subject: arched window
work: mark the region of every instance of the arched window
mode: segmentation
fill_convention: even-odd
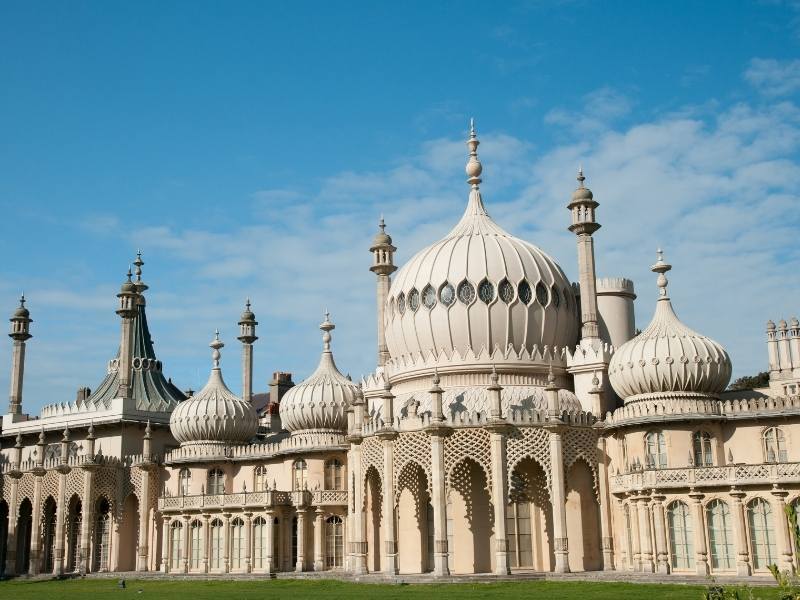
[[[193,520],[190,526],[191,537],[190,560],[190,569],[200,569],[203,554],[202,541],[202,523],[198,520]]]
[[[670,504],[667,511],[667,518],[669,534],[671,559],[672,568],[682,570],[689,569],[694,566],[694,555],[692,537],[692,522],[688,505],[680,500]]]
[[[765,461],[769,463],[782,462],[787,462],[788,458],[783,430],[777,427],[773,427],[765,430],[762,436]]]
[[[326,566],[328,569],[339,568],[343,566],[343,526],[342,519],[337,516],[331,516],[326,521]]]
[[[191,475],[188,468],[182,468],[179,473],[179,495],[184,496],[189,495]]]
[[[231,569],[239,570],[244,568],[245,540],[244,531],[244,523],[241,518],[236,517],[231,523],[231,546],[230,550],[231,554]]]
[[[265,568],[266,564],[267,545],[268,543],[266,522],[263,517],[257,517],[253,522],[253,568],[259,570]]]
[[[43,549],[44,555],[43,559],[44,573],[52,573],[54,566],[54,560],[56,521],[56,503],[52,496],[46,499],[44,510],[44,538]],[[6,544],[5,536],[0,536],[0,544]]]
[[[754,569],[767,569],[768,565],[777,562],[777,555],[775,545],[772,509],[768,502],[760,498],[756,498],[747,505],[748,521],[750,532],[752,559]]]
[[[223,542],[224,529],[222,521],[219,519],[215,519],[211,522],[210,537],[211,546],[210,551],[210,563],[209,567],[212,569],[222,569],[222,564]]]
[[[650,432],[646,434],[645,443],[646,457],[646,466],[649,468],[666,468],[667,464],[667,457],[665,440],[663,432]]]
[[[302,459],[299,459],[293,462],[293,490],[300,490],[305,489],[306,485],[307,466],[306,461]]]
[[[74,497],[70,504],[69,518],[67,532],[67,564],[66,571],[72,572],[78,569],[78,557],[80,552],[82,521],[82,502]]]
[[[712,439],[711,435],[707,432],[703,431],[698,431],[693,433],[693,448],[694,462],[695,466],[713,466]]]
[[[344,482],[343,479],[343,464],[337,459],[333,459],[325,462],[325,490],[339,490],[343,489]]]
[[[711,561],[711,567],[715,570],[732,570],[735,565],[734,559],[735,555],[733,540],[731,517],[729,508],[726,502],[718,499],[710,501],[706,508],[706,513]]]
[[[176,519],[172,523],[170,527],[171,531],[171,544],[170,567],[173,570],[178,570],[181,568],[182,552],[182,541],[183,527],[181,521]]]
[[[254,474],[254,485],[253,489],[257,492],[264,491],[268,489],[268,484],[267,469],[264,465],[260,465],[256,467]]]
[[[99,501],[95,524],[94,539],[94,550],[93,571],[107,571],[109,567],[110,530],[111,522],[109,502],[104,498]]]
[[[221,469],[216,468],[208,471],[208,477],[207,494],[212,495],[225,494],[225,475]]]

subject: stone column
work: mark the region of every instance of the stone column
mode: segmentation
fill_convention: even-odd
[[[305,509],[298,509],[297,514],[297,559],[295,567],[295,572],[300,572],[304,571],[305,561]]]
[[[245,513],[246,542],[245,557],[245,572],[248,573],[252,572],[252,552],[253,542],[252,529],[253,531],[252,522],[252,513]]]
[[[42,529],[41,491],[42,483],[42,477],[46,472],[43,470],[34,472],[34,494],[32,510],[32,522],[30,544],[29,575],[38,575],[41,569],[41,565]]]
[[[638,498],[638,517],[640,540],[640,566],[642,572],[652,573],[654,570],[650,524],[650,516],[648,504],[648,498],[645,494]]]
[[[614,553],[613,534],[611,522],[611,499],[609,493],[608,468],[607,461],[606,439],[601,435],[598,439],[598,474],[600,498],[600,513],[601,541],[603,556],[603,570],[614,570]]]
[[[568,545],[565,500],[565,480],[563,460],[563,442],[560,430],[557,426],[550,428],[549,440],[550,448],[552,487],[552,515],[554,543],[555,565],[554,571],[558,573],[566,573],[570,571],[568,557],[569,552]]]
[[[703,494],[692,490],[689,495],[692,501],[694,541],[696,556],[696,573],[699,575],[707,575],[710,573],[707,548],[706,544],[704,510],[702,503]]]
[[[189,569],[189,527],[190,519],[189,515],[182,515],[183,524],[181,536],[182,537],[181,548],[181,557],[183,565],[183,573],[188,573]]]
[[[324,570],[324,550],[323,546],[324,540],[323,532],[324,526],[324,512],[321,507],[317,507],[315,514],[314,533],[314,571],[320,571]]]
[[[203,514],[203,569],[204,573],[209,573],[210,551],[210,547],[211,543],[210,538],[210,514]]]
[[[619,559],[623,569],[627,569],[632,568],[632,556],[628,556],[628,549],[627,536],[630,535],[624,515],[624,504],[622,498],[615,497],[618,518],[618,522],[622,523],[623,525],[617,528],[619,544]]]
[[[230,521],[231,513],[223,513],[224,553],[223,557],[224,561],[223,567],[225,573],[230,572],[230,541],[231,537],[230,532]]]
[[[59,473],[56,518],[53,574],[58,577],[64,573],[65,549],[65,541],[66,481],[68,469],[62,469]]]
[[[17,472],[12,475],[10,483],[9,506],[7,537],[6,559],[5,574],[9,576],[16,574],[16,550],[17,546],[16,533],[18,518],[18,495],[19,479],[13,475],[19,474],[21,477],[21,472]],[[16,468],[20,468],[17,463]]]
[[[779,550],[781,554],[781,570],[793,573],[794,564],[794,560],[791,534],[785,510],[788,491],[780,489],[773,489],[772,494],[775,499],[773,503],[776,520],[776,528]]]
[[[268,574],[272,574],[277,570],[275,565],[276,557],[274,557],[274,538],[275,534],[274,521],[275,516],[273,510],[267,509],[265,516],[266,538],[267,547],[265,549],[265,572]]]
[[[90,549],[91,535],[91,528],[93,516],[93,512],[91,509],[93,505],[92,501],[94,494],[93,490],[94,486],[94,475],[92,469],[84,469],[83,475],[84,499],[82,503],[82,511],[80,551],[80,569],[85,573],[90,572],[92,566]]]
[[[442,429],[431,433],[430,441],[431,445],[431,459],[432,499],[434,534],[434,575],[441,577],[449,576],[449,555],[447,529],[445,474],[444,457],[444,438],[449,429]]]
[[[149,529],[150,507],[149,503],[150,493],[150,473],[149,469],[142,468],[141,473],[142,478],[141,485],[141,495],[139,507],[139,549],[136,568],[137,571],[143,572],[148,570],[149,541],[148,539]]]
[[[386,554],[386,565],[385,572],[389,575],[397,575],[399,570],[397,551],[395,494],[394,485],[394,440],[397,434],[393,431],[383,433],[384,466],[383,497],[383,523]]]
[[[668,574],[670,571],[670,565],[668,559],[667,543],[666,539],[664,505],[665,496],[659,494],[653,489],[652,504],[655,537],[656,557],[656,572],[660,574]]]
[[[164,515],[162,519],[162,547],[163,551],[162,560],[162,570],[165,574],[170,572],[170,566],[172,539],[171,541],[170,529],[171,517]]]
[[[733,499],[733,505],[732,514],[734,530],[734,535],[737,551],[737,576],[747,576],[751,575],[751,569],[749,557],[749,550],[746,532],[744,509],[742,499],[746,494],[740,490],[734,489],[730,492]]]
[[[24,373],[25,351],[26,344],[24,340],[14,340],[12,344],[12,364],[9,401],[9,414],[16,415],[21,415],[22,393]]]
[[[507,575],[511,573],[508,548],[507,521],[506,522],[508,497],[507,488],[508,476],[506,454],[506,437],[505,430],[507,423],[489,423],[491,440],[492,478],[492,500],[494,507],[495,546],[495,573],[501,575]]]
[[[352,443],[352,473],[351,477],[353,490],[353,496],[350,502],[351,506],[352,524],[349,528],[351,541],[351,571],[355,574],[365,574],[367,570],[367,556],[366,527],[364,508],[364,494],[363,475],[361,469],[361,456],[362,451],[360,443]]]
[[[639,572],[642,570],[641,565],[641,547],[639,529],[638,507],[635,495],[631,494],[629,497],[628,508],[628,512],[630,521],[631,529],[628,533],[631,539],[632,551],[633,555],[631,559],[631,564],[634,571]]]

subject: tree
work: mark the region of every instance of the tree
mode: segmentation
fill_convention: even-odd
[[[769,372],[761,372],[754,376],[746,376],[738,378],[729,385],[728,389],[733,391],[738,390],[751,390],[755,388],[767,387],[769,384]]]

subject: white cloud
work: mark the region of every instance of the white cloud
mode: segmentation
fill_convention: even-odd
[[[792,94],[800,90],[800,59],[781,61],[774,59],[753,58],[744,73],[744,78],[762,94],[773,97],[782,96]]]
[[[581,108],[577,110],[562,108],[556,108],[549,111],[545,116],[545,123],[586,135],[609,129],[616,121],[630,113],[632,106],[631,100],[618,90],[607,86],[593,91],[584,96]]]

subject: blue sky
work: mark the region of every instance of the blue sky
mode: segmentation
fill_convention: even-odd
[[[797,247],[800,128],[800,5],[796,2],[462,2],[454,3],[219,3],[215,2],[3,3],[0,7],[0,245],[0,305],[9,315],[24,288],[34,320],[26,371],[25,408],[72,399],[79,385],[96,386],[119,339],[114,295],[138,246],[144,251],[151,329],[166,371],[180,387],[200,387],[209,367],[208,343],[216,326],[229,346],[222,356],[230,387],[239,390],[236,322],[247,295],[261,324],[256,349],[256,388],[263,389],[273,370],[291,370],[298,382],[315,367],[320,347],[318,324],[326,306],[337,324],[333,346],[341,369],[358,376],[374,367],[374,282],[367,251],[379,214],[384,213],[401,262],[452,227],[467,200],[463,171],[468,117],[478,122],[487,206],[501,225],[551,252],[572,279],[576,278],[574,241],[565,208],[581,161],[600,205],[597,244],[599,276],[631,276],[638,287],[637,325],[644,327],[652,314],[656,286],[648,269],[660,244],[673,266],[670,292],[684,322],[723,343],[732,355],[736,377],[766,368],[764,322],[800,313],[800,252]],[[0,345],[0,365],[9,365],[9,343]],[[0,368],[0,390],[8,385],[7,367]]]

